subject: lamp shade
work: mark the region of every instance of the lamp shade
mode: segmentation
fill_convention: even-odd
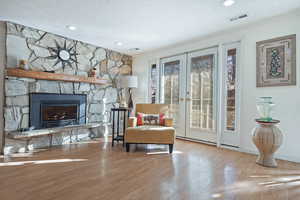
[[[119,82],[119,87],[122,88],[137,88],[138,83],[137,76],[133,76],[127,75],[125,76],[121,76]]]

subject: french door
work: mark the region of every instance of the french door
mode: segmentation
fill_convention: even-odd
[[[185,102],[181,100],[184,99],[186,94],[186,57],[183,53],[182,55],[161,59],[160,83],[160,102],[162,103],[169,104],[171,109],[169,111],[169,116],[173,118],[177,136],[185,137],[185,123],[186,119],[185,110]]]
[[[216,142],[216,98],[217,62],[217,50],[215,47],[214,49],[204,50],[167,58],[161,59],[160,98],[161,103],[171,104],[171,110],[169,115],[174,119],[177,136],[184,137],[212,142]]]
[[[217,100],[217,58],[217,48],[210,49],[189,53],[187,56],[188,60],[187,65],[187,77],[186,104],[186,137],[196,139],[202,140],[215,143],[217,138],[216,134]]]
[[[172,105],[169,115],[174,119],[177,136],[214,143],[225,144],[233,146],[239,146],[239,105],[239,100],[238,74],[240,43],[234,43],[222,46],[222,62],[218,64],[218,48],[213,48],[191,52],[167,58],[161,59],[160,68],[160,102]]]
[[[239,97],[240,91],[239,77],[240,67],[240,42],[236,42],[228,44],[222,46],[223,57],[222,62],[222,69],[223,83],[222,97],[223,101],[221,102],[223,110],[222,111],[222,120],[221,135],[221,139],[220,143],[223,144],[238,147],[240,143],[240,137],[239,133],[240,128],[239,124],[240,114],[240,109],[239,111],[240,105]]]

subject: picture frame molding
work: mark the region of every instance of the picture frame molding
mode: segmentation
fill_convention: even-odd
[[[256,43],[256,87],[268,87],[285,86],[289,86],[296,85],[297,83],[296,78],[297,80],[296,67],[297,67],[296,58],[297,54],[296,53],[296,34],[290,34],[292,35],[288,35],[280,37],[270,39],[257,42]],[[287,40],[285,39],[291,39],[291,74],[290,72],[291,76],[288,78],[290,79],[289,83],[280,83],[268,84],[264,84],[263,81],[259,80],[261,78],[260,61],[261,60],[260,53],[260,46],[263,44],[275,42],[283,40]]]

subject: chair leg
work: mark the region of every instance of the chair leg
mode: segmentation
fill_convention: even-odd
[[[173,150],[173,144],[169,144],[169,153],[172,154]]]
[[[130,150],[130,144],[128,143],[126,143],[126,152],[129,152]]]

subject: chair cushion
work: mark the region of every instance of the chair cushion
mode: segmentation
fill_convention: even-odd
[[[131,127],[127,128],[127,130],[146,131],[144,130],[159,131],[171,130],[175,130],[173,127],[169,127],[157,125],[141,125],[143,126]]]
[[[175,139],[175,130],[173,127],[157,126],[150,125],[146,125],[144,126],[130,127],[126,129],[125,136],[125,142],[128,143],[134,143],[163,144],[173,144]]]

